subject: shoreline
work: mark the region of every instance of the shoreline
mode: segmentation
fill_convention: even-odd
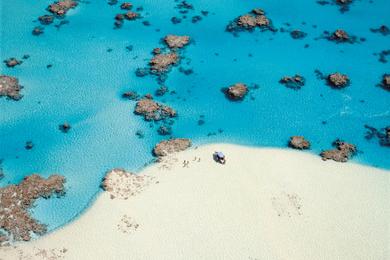
[[[307,152],[274,148],[258,148],[227,144],[207,144],[165,157],[162,162],[146,167],[138,175],[152,177],[150,182],[143,190],[127,199],[111,199],[108,192],[98,193],[96,198],[86,210],[70,223],[35,240],[25,243],[17,243],[10,247],[0,248],[1,255],[9,259],[26,255],[34,259],[41,259],[37,251],[45,251],[46,255],[55,254],[58,259],[106,259],[111,256],[120,259],[208,259],[221,257],[225,259],[334,259],[338,257],[345,259],[382,259],[390,255],[386,245],[390,240],[389,214],[387,198],[390,194],[390,171],[350,162],[346,163],[322,161],[320,157]],[[226,165],[215,164],[211,154],[216,150],[223,150],[228,160]],[[188,161],[188,168],[183,166],[183,159]]]

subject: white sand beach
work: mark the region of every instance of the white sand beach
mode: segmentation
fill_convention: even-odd
[[[331,161],[322,161],[320,157],[304,152],[287,149],[264,149],[224,144],[214,144],[191,149],[167,158],[164,162],[150,166],[141,173],[149,183],[142,188],[136,186],[137,192],[126,199],[121,195],[111,200],[109,191],[101,194],[90,208],[72,223],[37,240],[0,249],[0,259],[170,259],[215,259],[279,260],[326,259],[377,260],[390,259],[390,171],[381,170],[352,163],[338,163]],[[226,166],[213,162],[212,153],[217,150],[223,151],[227,157]],[[188,166],[183,168],[183,160],[189,161]]]

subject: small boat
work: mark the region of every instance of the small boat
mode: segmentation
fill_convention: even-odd
[[[215,152],[213,155],[214,160],[219,163],[224,164],[226,163],[226,159],[225,155],[221,152]]]

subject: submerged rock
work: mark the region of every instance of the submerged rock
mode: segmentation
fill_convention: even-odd
[[[20,184],[14,185],[10,185],[0,188],[0,228],[8,233],[7,240],[10,236],[16,241],[27,241],[31,239],[31,232],[42,236],[46,231],[46,226],[31,217],[29,210],[37,199],[41,197],[46,199],[55,193],[58,197],[64,195],[65,191],[64,185],[65,181],[64,177],[60,175],[51,175],[47,180],[36,174],[34,174],[24,178]]]
[[[383,34],[381,35],[385,36],[390,35],[390,30],[386,25],[382,25],[378,28],[372,28],[371,29],[370,28],[371,32]]]
[[[8,98],[16,101],[21,99],[23,97],[20,93],[22,86],[19,85],[19,82],[17,78],[11,76],[1,75],[0,76],[0,97],[4,96]]]
[[[140,17],[140,14],[136,13],[137,12],[128,11],[125,15],[124,13],[124,18],[128,20],[135,20]]]
[[[390,74],[384,74],[382,77],[382,81],[380,85],[383,89],[390,91]]]
[[[371,126],[367,125],[364,126],[364,127],[369,130],[366,133],[365,138],[368,140],[370,140],[375,137],[376,138],[379,140],[379,143],[381,146],[390,147],[390,126],[388,126],[379,130]]]
[[[150,121],[154,120],[155,121],[164,120],[162,119],[172,118],[177,116],[177,114],[175,110],[165,105],[163,105],[148,98],[143,98],[137,102],[134,112],[135,114],[143,116],[145,120]]]
[[[71,0],[61,0],[49,5],[48,9],[50,12],[59,16],[65,16],[67,12],[71,9],[76,7],[79,4],[75,1]]]
[[[167,45],[169,48],[174,49],[178,48],[182,48],[189,43],[190,38],[191,37],[187,36],[168,35],[164,38],[164,41]]]
[[[55,17],[52,15],[43,15],[39,17],[38,20],[39,20],[41,24],[46,25],[53,23]]]
[[[71,128],[70,124],[66,122],[64,123],[59,125],[59,130],[64,133],[68,133]]]
[[[122,95],[122,98],[132,100],[138,100],[139,98],[138,92],[137,94],[135,91],[126,91],[128,92],[124,92]]]
[[[321,156],[323,160],[329,160],[329,159],[333,160],[337,162],[346,162],[355,154],[357,150],[355,145],[339,140],[337,140],[332,144],[337,148],[330,150],[328,150],[321,152],[320,156]]]
[[[34,28],[32,32],[33,35],[37,36],[41,34],[43,34],[44,30],[44,28],[40,26],[38,26]]]
[[[350,81],[348,76],[347,75],[336,72],[329,75],[328,74],[327,80],[328,84],[333,87],[336,88],[343,88],[349,85]]]
[[[160,135],[171,135],[172,133],[172,128],[169,126],[163,125],[159,127],[157,131],[159,134]]]
[[[290,136],[289,146],[295,149],[309,149],[310,147],[310,142],[306,140],[303,136],[292,136],[291,138]]]
[[[279,82],[289,88],[296,90],[300,89],[301,87],[305,85],[305,78],[297,74],[295,76],[289,77],[291,76],[286,76],[281,79],[280,80]]]
[[[7,67],[11,67],[11,68],[21,64],[23,63],[22,61],[18,60],[17,59],[12,57],[13,58],[11,58],[4,60],[4,64],[5,63]]]
[[[160,157],[165,156],[169,154],[178,152],[183,151],[187,149],[191,146],[191,142],[190,139],[178,138],[177,139],[173,139],[167,140],[162,141],[155,146],[153,150],[153,154],[158,157]]]
[[[244,99],[244,98],[248,92],[248,87],[243,83],[237,83],[227,88],[222,89],[228,99],[235,101]]]
[[[294,30],[290,32],[290,36],[294,39],[302,39],[306,37],[307,35],[308,34],[304,32],[299,30]]]

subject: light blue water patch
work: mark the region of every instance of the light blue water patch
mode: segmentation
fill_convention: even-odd
[[[390,170],[390,149],[379,145],[377,139],[365,140],[365,124],[380,128],[390,125],[390,93],[376,86],[384,73],[390,73],[389,63],[380,63],[374,54],[390,48],[390,37],[370,32],[370,28],[377,28],[383,24],[390,27],[390,19],[387,14],[390,4],[387,0],[355,1],[348,12],[341,14],[336,6],[322,6],[311,0],[289,1],[243,1],[233,0],[205,1],[199,0],[187,1],[195,6],[180,23],[175,25],[170,21],[173,16],[182,17],[175,1],[155,0],[133,2],[135,7],[143,6],[143,20],[125,21],[121,29],[114,29],[114,16],[121,11],[119,5],[109,6],[106,1],[81,2],[77,8],[69,12],[66,18],[69,22],[58,29],[51,25],[45,27],[45,33],[37,38],[30,33],[39,24],[36,20],[51,1],[30,2],[16,0],[1,2],[1,59],[12,57],[20,58],[25,54],[32,56],[14,69],[1,66],[1,73],[18,77],[23,87],[23,99],[17,102],[0,99],[0,156],[5,176],[0,182],[1,186],[18,182],[31,173],[39,173],[46,177],[55,172],[66,176],[67,194],[62,199],[40,200],[32,210],[34,217],[49,225],[52,230],[72,220],[89,205],[99,191],[101,180],[107,170],[116,167],[121,167],[137,172],[153,159],[151,151],[155,143],[164,138],[156,133],[158,126],[144,121],[133,113],[135,102],[122,100],[121,95],[124,91],[134,90],[141,94],[153,93],[159,86],[153,77],[135,77],[136,68],[147,66],[153,47],[163,47],[160,41],[166,34],[187,34],[193,41],[183,52],[182,68],[194,70],[188,76],[179,71],[179,66],[172,69],[165,84],[174,94],[155,98],[177,109],[179,115],[173,126],[173,137],[190,137],[196,145],[214,142],[225,142],[259,146],[285,147],[290,135],[303,135],[312,142],[312,154],[330,148],[333,141],[340,138],[357,145],[359,152],[353,161]],[[299,29],[309,34],[302,40],[293,40],[287,32],[241,32],[237,38],[225,31],[226,24],[238,16],[256,7],[264,8],[276,28]],[[220,90],[237,82],[259,85],[259,89],[251,89],[248,97],[242,102],[229,102]],[[351,77],[351,86],[340,90],[332,89],[314,75],[316,69],[326,74],[339,71]],[[337,44],[319,38],[325,30],[331,32],[341,27],[352,35],[366,38],[364,42],[353,44]],[[305,86],[296,92],[277,83],[282,76],[300,74],[306,78]],[[73,128],[66,134],[59,131],[58,126],[67,120]],[[24,149],[25,142],[32,140],[35,148],[28,151]],[[203,19],[194,25],[190,18],[199,14]],[[146,137],[140,139],[135,135],[140,129]],[[201,14],[201,10],[210,12],[206,17]],[[150,26],[143,25],[141,21],[150,21]],[[203,125],[197,124],[200,119],[205,120]],[[132,44],[133,51],[125,49]]]

